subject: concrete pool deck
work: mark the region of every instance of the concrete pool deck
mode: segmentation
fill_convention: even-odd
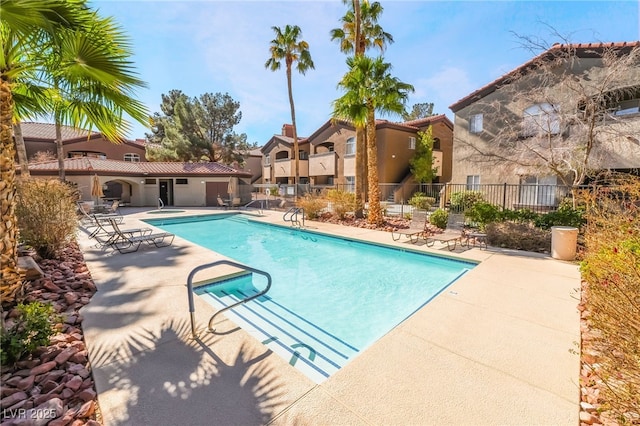
[[[195,267],[224,257],[177,237],[170,248],[141,247],[137,253],[120,254],[93,248],[94,241],[80,231],[79,242],[98,291],[82,310],[84,335],[88,349],[104,425],[203,425],[302,424],[317,425],[575,425],[579,423],[579,314],[578,310],[580,278],[577,264],[525,252],[476,248],[449,252],[444,243],[430,248],[403,241],[393,242],[390,233],[307,221],[307,226],[328,233],[482,262],[320,385],[314,383],[222,315],[216,326],[218,334],[211,334],[205,329],[214,309],[196,296],[196,320],[200,338],[191,338],[186,286],[186,275]],[[147,226],[139,220],[162,217],[127,208],[124,229]],[[282,223],[282,212],[267,212],[256,220]],[[170,216],[177,216],[217,212],[221,211],[201,208]]]

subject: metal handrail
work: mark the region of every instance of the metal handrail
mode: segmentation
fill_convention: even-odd
[[[304,208],[298,207],[291,207],[288,211],[284,213],[283,217],[283,221],[292,223],[292,226],[302,227],[305,226],[304,219],[305,214],[304,213]],[[299,222],[298,215],[300,212],[302,215],[302,223]],[[287,215],[290,215],[288,219]]]
[[[164,203],[161,198],[158,198],[158,210],[162,210],[164,207]]]
[[[208,327],[211,332],[215,331],[212,327],[212,322],[217,315],[225,311],[264,295],[270,288],[272,284],[272,279],[269,273],[229,260],[225,259],[198,266],[191,271],[187,279],[188,299],[191,324],[191,331],[194,339],[198,338],[195,327],[195,307],[193,293],[193,279],[195,274],[205,269],[224,264],[232,266],[262,275],[267,278],[267,285],[264,290],[254,295],[223,308],[215,313],[209,320]],[[212,286],[219,285],[226,281],[212,284]]]

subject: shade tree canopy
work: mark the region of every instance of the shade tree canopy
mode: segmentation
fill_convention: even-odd
[[[179,90],[172,90],[167,94],[162,94],[161,112],[154,113],[151,119],[152,133],[145,135],[148,142],[146,155],[149,161],[208,161],[234,165],[242,165],[248,150],[255,148],[258,144],[247,142],[247,134],[238,134],[232,130],[241,121],[240,103],[236,101],[227,93],[206,93],[196,97],[190,97]]]

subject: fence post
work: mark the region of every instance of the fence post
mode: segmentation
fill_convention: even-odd
[[[506,207],[506,196],[507,184],[506,181],[503,185],[503,203],[502,207],[504,211]]]

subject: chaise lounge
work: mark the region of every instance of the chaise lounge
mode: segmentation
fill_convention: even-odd
[[[111,225],[117,235],[116,237],[109,245],[117,250],[121,253],[128,253],[137,251],[143,242],[158,247],[163,247],[171,245],[175,236],[174,234],[165,232],[161,233],[141,233],[138,235],[134,235],[120,230],[117,222],[113,219],[109,219]]]

